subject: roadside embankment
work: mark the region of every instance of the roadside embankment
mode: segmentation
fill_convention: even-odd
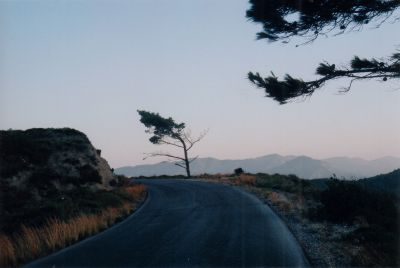
[[[94,147],[86,135],[78,130],[67,128],[36,128],[25,130],[0,130],[0,267],[11,266],[18,266],[37,258],[51,253],[101,231],[130,214],[144,198],[146,189],[143,185],[131,184],[127,178],[115,175],[107,162],[101,155],[101,150]]]
[[[329,181],[324,189],[317,188],[308,180],[300,179],[293,175],[243,174],[237,175],[206,175],[200,176],[200,180],[206,180],[211,182],[227,184],[241,188],[255,195],[274,210],[282,218],[299,242],[312,265],[320,267],[364,266],[393,266],[398,267],[400,263],[399,257],[399,206],[398,199],[386,193],[371,190],[356,182],[349,182],[333,179]]]
[[[46,219],[42,225],[32,226],[22,224],[12,233],[8,234],[4,233],[0,233],[0,267],[11,267],[20,265],[44,256],[71,245],[81,240],[98,233],[110,227],[133,213],[144,200],[146,195],[146,189],[144,185],[140,184],[136,184],[118,188],[108,193],[106,198],[113,197],[120,200],[118,205],[105,205],[104,208],[98,208],[98,213],[81,213],[66,219],[55,218],[51,217]],[[97,197],[102,198],[98,194]]]

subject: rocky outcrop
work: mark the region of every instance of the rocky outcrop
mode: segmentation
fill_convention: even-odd
[[[109,183],[114,177],[114,176],[106,160],[99,155],[101,151],[94,148],[85,134],[76,130],[67,128],[57,129],[43,129],[37,128],[23,131],[17,130],[0,131],[0,180],[5,183],[13,187],[28,187],[41,188],[50,186],[58,189],[63,188],[72,188],[80,186],[88,186],[92,188],[110,188]]]

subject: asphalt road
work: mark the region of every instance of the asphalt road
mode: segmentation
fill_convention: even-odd
[[[267,206],[261,203],[257,198],[233,187],[210,183],[192,181],[172,180],[146,180],[142,182],[148,185],[149,195],[142,207],[126,220],[102,233],[52,255],[29,264],[28,267],[105,266],[133,266],[137,267],[150,266],[177,266],[181,267],[194,266],[252,266],[307,266],[308,263],[297,242],[278,216]]]

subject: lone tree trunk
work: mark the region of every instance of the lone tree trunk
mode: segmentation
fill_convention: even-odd
[[[187,178],[190,178],[191,177],[190,170],[190,162],[188,158],[187,147],[186,149],[186,145],[183,141],[184,156],[185,158],[184,163],[185,161],[185,167],[187,175]]]

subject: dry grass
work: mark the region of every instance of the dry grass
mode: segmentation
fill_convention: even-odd
[[[237,181],[238,184],[251,185],[255,185],[257,177],[255,175],[247,174],[246,174],[243,173],[238,176]]]
[[[279,193],[274,191],[270,191],[272,192],[267,192],[266,195],[267,199],[273,204],[283,210],[287,212],[292,210],[294,205],[289,201],[287,197],[282,194]]]
[[[239,175],[229,174],[224,174],[219,173],[215,174],[205,174],[197,176],[198,178],[205,179],[205,180],[213,182],[230,184],[237,185],[247,185],[254,186],[256,183],[256,179],[257,179],[256,175],[249,174],[243,173]]]
[[[232,184],[235,179],[236,178],[232,176],[234,175],[228,174],[223,174],[219,173],[217,174],[202,174],[195,177],[196,178],[201,179],[208,182],[218,183],[227,184]]]
[[[129,194],[131,198],[136,199],[140,199],[145,191],[145,186],[142,184],[135,184],[127,187],[123,188],[125,192]]]
[[[107,228],[125,216],[129,215],[136,206],[137,202],[125,202],[122,206],[118,207],[107,208],[98,214],[80,215],[67,221],[63,221],[56,218],[48,219],[45,225],[38,227],[27,227],[22,225],[19,233],[9,236],[0,233],[0,267],[16,266],[34,259],[45,255],[72,244],[84,238],[97,233]],[[138,184],[129,186],[123,189],[132,199],[138,201],[143,195],[145,191],[145,186]]]
[[[12,242],[9,237],[3,234],[0,234],[0,265],[1,267],[14,266],[16,263],[16,258],[15,249]]]

